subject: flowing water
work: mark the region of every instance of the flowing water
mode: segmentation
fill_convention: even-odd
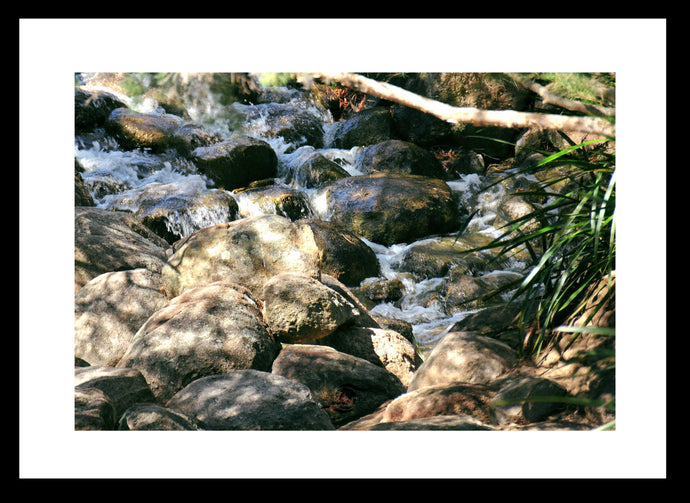
[[[75,137],[75,157],[84,170],[82,176],[98,208],[136,211],[144,201],[172,195],[197,195],[214,189],[213,182],[198,172],[190,161],[172,154],[154,154],[146,150],[120,151],[113,140]],[[431,236],[413,243],[402,243],[386,246],[363,239],[365,243],[373,249],[379,259],[382,276],[387,279],[400,279],[404,286],[404,297],[394,303],[384,301],[369,310],[373,315],[402,320],[410,323],[423,354],[427,354],[433,346],[455,323],[474,311],[463,311],[448,316],[436,294],[444,287],[445,277],[416,280],[409,274],[395,266],[411,246],[436,239]],[[301,96],[285,88],[274,88],[272,92],[281,93],[292,104],[319,118],[324,126],[324,147],[301,146],[297,148],[271,133],[269,124],[258,105],[248,122],[243,124],[244,132],[268,142],[278,156],[278,183],[285,184],[285,174],[302,160],[316,152],[337,163],[351,175],[363,174],[355,158],[360,147],[344,149],[334,148],[331,143],[334,123],[330,113],[304,101]],[[478,210],[466,230],[495,237],[498,231],[491,224],[504,191],[499,184],[483,192],[488,183],[482,176],[469,173],[447,183],[470,212]],[[233,128],[228,117],[228,106],[220,104],[210,92],[203,92],[186,108],[192,119],[222,137],[228,137]],[[184,237],[201,228],[227,221],[227,210],[210,207],[178,214],[168,225]],[[303,187],[298,180],[292,180],[289,186],[303,192],[307,197],[312,218],[329,219],[323,191]],[[232,196],[237,200],[241,215],[246,216],[272,212],[274,208],[262,207],[240,193]],[[165,113],[153,99],[134,100],[118,95],[133,110],[150,113]],[[496,273],[507,271],[524,272],[524,264],[515,261]],[[85,90],[98,90],[97,86],[89,85],[89,74],[81,74]],[[248,110],[253,105],[236,105]]]

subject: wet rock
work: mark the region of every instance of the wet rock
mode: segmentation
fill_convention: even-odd
[[[157,404],[149,403],[142,403],[131,406],[120,418],[118,424],[118,430],[135,431],[195,431],[200,429],[196,420],[172,409],[167,408]]]
[[[74,326],[75,340],[75,356],[93,365],[103,365],[114,366],[122,357],[141,325],[156,311],[164,306],[168,300],[160,290],[161,285],[160,274],[146,269],[136,269],[129,271],[119,271],[102,274],[90,281],[75,294],[75,322]]]
[[[337,427],[369,413],[384,402],[404,392],[404,387],[399,379],[382,367],[360,358],[343,353],[329,347],[317,345],[289,345],[284,348],[274,362],[272,372],[304,384],[310,389],[314,397],[329,416],[333,424]]]
[[[302,219],[296,224],[310,228],[320,253],[319,264],[320,270],[334,277],[347,286],[357,286],[366,278],[378,276],[380,271],[378,260],[374,251],[356,235],[336,223],[314,219]]]
[[[405,106],[401,104],[396,104],[393,106],[392,121],[392,126],[396,136],[406,141],[413,143],[422,147],[427,147],[432,145],[449,143],[452,139],[452,127],[450,123],[425,112]]]
[[[355,306],[337,292],[311,277],[294,273],[280,273],[270,278],[265,284],[262,297],[264,301],[264,315],[270,331],[281,343],[313,343],[329,335],[341,326],[353,323],[357,320],[359,313]]]
[[[475,248],[488,244],[492,238],[479,233],[464,233],[460,238],[452,235],[436,237],[414,243],[407,248],[400,259],[391,265],[394,270],[412,273],[416,279],[424,279],[446,277],[452,269],[460,273],[474,275],[487,269],[502,266],[503,262],[494,262],[489,265],[495,255],[489,250],[475,250]]]
[[[74,375],[75,381],[75,388],[82,390],[97,389],[104,393],[114,410],[115,418],[119,418],[122,413],[135,403],[142,402],[154,402],[154,396],[144,376],[138,371],[134,369],[120,368],[101,366],[91,366],[89,367],[75,367]]]
[[[77,88],[75,91],[75,132],[80,133],[87,132],[99,127],[103,127],[113,110],[125,107],[125,104],[112,94],[105,92],[88,92]]]
[[[83,170],[77,161],[75,159],[75,206],[95,206],[94,200],[85,184],[84,180],[81,174]]]
[[[195,379],[224,373],[239,369],[269,370],[280,347],[267,329],[258,304],[247,289],[234,284],[219,282],[206,286],[191,289],[173,299],[163,308],[155,312],[139,330],[117,366],[139,370],[145,377],[158,401],[164,401]]]
[[[234,192],[235,197],[238,201],[241,207],[240,214],[243,217],[259,214],[274,214],[288,218],[294,221],[303,218],[308,218],[313,215],[313,211],[307,198],[303,192],[284,186],[276,185],[265,187],[261,187],[239,190]]]
[[[217,187],[229,190],[247,186],[252,181],[275,177],[277,173],[277,158],[276,154],[268,143],[262,140],[244,135],[235,133],[230,138],[210,146],[196,148],[192,151],[191,156],[199,171],[205,174],[215,182]]]
[[[115,137],[122,148],[126,150],[132,150],[138,148],[145,148],[155,152],[162,152],[170,148],[174,148],[182,143],[175,135],[176,131],[183,125],[183,119],[172,114],[142,113],[123,107],[112,111],[105,125],[106,131]]]
[[[187,194],[173,195],[143,200],[135,214],[136,218],[145,226],[171,244],[180,239],[188,236],[196,231],[224,221],[228,222],[240,218],[238,203],[232,195],[222,190],[212,190],[210,191],[191,195]]]
[[[353,176],[339,180],[321,190],[326,192],[327,207],[331,220],[344,226],[359,236],[374,242],[388,246],[395,243],[410,242],[425,236],[449,232],[457,227],[457,206],[450,189],[446,183],[440,180],[413,175],[377,173],[371,175]]]
[[[160,272],[166,259],[165,249],[168,243],[139,223],[129,212],[114,212],[92,207],[76,207],[75,212],[75,291],[97,276],[107,272],[143,268]]]
[[[419,175],[441,179],[445,179],[445,172],[441,164],[431,152],[412,143],[399,140],[389,140],[361,148],[354,157],[354,163],[363,173],[380,172]]]
[[[166,407],[176,410],[195,419],[204,430],[333,430],[334,428],[328,416],[313,398],[309,388],[299,382],[271,373],[254,370],[239,370],[229,373],[197,379],[178,392],[167,402]]]
[[[428,386],[458,381],[474,384],[484,384],[494,380],[517,365],[517,356],[514,350],[505,344],[492,338],[469,332],[449,332],[440,340],[414,375],[408,387],[408,392]]]
[[[323,118],[316,113],[308,110],[306,104],[289,103],[262,103],[254,105],[242,105],[235,103],[232,109],[244,117],[244,126],[253,123],[260,123],[261,137],[272,138],[281,138],[293,148],[305,145],[309,145],[318,148],[323,147]]]
[[[318,276],[319,251],[310,232],[298,226],[287,218],[276,215],[261,215],[212,226],[196,232],[175,246],[175,251],[162,268],[163,287],[170,298],[190,288],[222,280],[245,285],[258,296],[262,295],[264,282],[279,272],[299,272],[314,277]]]
[[[328,159],[316,151],[298,164],[290,169],[285,178],[287,183],[302,188],[319,188],[336,180],[350,176],[346,170],[336,163]]]
[[[524,275],[517,273],[496,271],[477,277],[462,273],[459,269],[454,268],[449,272],[445,293],[445,312],[449,314],[481,308],[501,301],[501,297],[495,293],[500,289],[511,285],[515,288]]]
[[[373,107],[350,115],[347,120],[336,123],[332,143],[336,148],[349,149],[356,146],[361,146],[372,145],[393,138],[390,110],[386,107]]]

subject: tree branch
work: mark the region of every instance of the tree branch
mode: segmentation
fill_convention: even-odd
[[[510,77],[531,91],[537,94],[542,98],[544,103],[552,104],[569,110],[579,112],[607,117],[611,117],[615,116],[615,108],[610,108],[587,104],[577,101],[561,97],[550,92],[547,88],[536,83],[518,74],[508,73]]]
[[[615,139],[615,126],[606,120],[598,117],[579,117],[523,112],[508,110],[484,110],[468,107],[454,107],[413,93],[393,85],[372,80],[357,74],[347,73],[312,73],[313,77],[329,82],[336,81],[347,87],[364,93],[393,101],[409,107],[423,111],[451,123],[469,123],[479,126],[494,126],[510,128],[533,128],[563,130],[571,130],[602,135]]]

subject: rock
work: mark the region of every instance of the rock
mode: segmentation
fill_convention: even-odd
[[[293,148],[308,145],[318,148],[323,147],[323,118],[311,112],[304,106],[296,105],[292,103],[263,103],[252,105],[241,105],[235,102],[232,109],[244,116],[244,128],[251,128],[253,123],[259,124],[255,128],[260,129],[261,137],[274,138],[281,138]]]
[[[490,431],[495,430],[495,428],[480,421],[468,415],[440,415],[436,416],[401,421],[378,423],[367,429],[374,431],[419,430],[431,431],[435,430]]]
[[[152,231],[170,243],[190,235],[196,231],[221,222],[235,221],[240,216],[238,204],[234,197],[228,192],[218,189],[192,195],[188,194],[173,195],[143,200],[135,214],[135,218]]]
[[[281,343],[313,343],[329,335],[341,326],[353,323],[357,320],[359,313],[355,306],[337,292],[311,277],[294,273],[279,273],[266,281],[262,297],[264,301],[264,314],[269,330]]]
[[[359,313],[359,317],[357,322],[357,326],[364,327],[383,328],[379,324],[370,314],[367,309],[357,297],[344,284],[328,274],[322,273],[320,277],[320,282],[339,293],[348,301],[355,306]]]
[[[427,386],[406,393],[392,400],[385,409],[381,417],[381,422],[404,421],[429,417],[447,415],[467,415],[486,423],[495,423],[495,418],[489,403],[493,394],[486,386],[461,382],[453,382]]]
[[[312,233],[320,254],[319,263],[319,269],[335,278],[347,286],[357,286],[366,278],[378,276],[380,272],[379,262],[374,251],[355,234],[335,223],[314,219],[302,219],[296,223],[301,226],[308,227]]]
[[[297,272],[318,278],[319,252],[311,232],[278,215],[261,215],[220,224],[199,230],[175,246],[175,251],[162,268],[163,287],[169,297],[175,297],[187,289],[222,280],[247,286],[257,296],[262,295],[264,283],[273,275],[283,272]]]
[[[473,250],[476,248],[487,244],[491,241],[491,237],[478,233],[463,233],[463,236],[441,236],[419,241],[412,244],[406,249],[399,260],[390,265],[394,270],[409,272],[418,280],[443,277],[447,276],[452,269],[456,269],[458,273],[474,275],[487,269],[489,262],[495,257],[493,252],[486,250]],[[492,263],[491,268],[502,266],[502,262]]]
[[[94,430],[113,430],[116,422],[115,410],[111,401],[104,392],[97,388],[85,388],[75,387],[75,420],[74,427],[75,431]]]
[[[180,143],[179,138],[175,137],[175,133],[183,124],[183,119],[172,114],[144,113],[138,112],[125,107],[114,109],[105,124],[106,131],[114,136],[122,148],[126,150],[132,150],[138,148],[145,148],[155,152],[162,152],[170,148],[176,148]]]
[[[445,172],[441,164],[431,152],[412,143],[399,140],[387,140],[376,144],[362,147],[356,154],[354,158],[354,163],[363,173],[380,172],[419,175],[441,179],[445,179]]]
[[[113,212],[97,208],[85,207],[76,207],[75,212],[75,291],[97,276],[107,272],[143,268],[160,272],[166,259],[165,250],[167,243],[133,218],[131,214],[122,212]]]
[[[425,112],[405,106],[401,104],[395,104],[392,109],[392,126],[396,136],[408,142],[424,147],[440,144],[447,144],[452,141],[452,127],[450,123]]]
[[[95,206],[95,203],[90,193],[85,184],[81,174],[83,170],[77,161],[75,159],[75,206]]]
[[[356,146],[363,146],[375,144],[392,138],[391,121],[391,117],[389,109],[385,107],[372,107],[350,115],[347,120],[336,123],[332,143],[334,147],[342,149],[349,149]]]
[[[542,421],[552,414],[563,409],[566,405],[565,401],[559,401],[559,398],[564,398],[568,395],[565,389],[554,381],[545,378],[526,376],[518,376],[504,379],[494,383],[499,389],[491,400],[490,404],[495,411],[496,416],[501,424],[512,422],[525,423],[532,423]],[[553,401],[547,400],[553,397]]]
[[[91,366],[87,367],[74,367],[75,388],[82,390],[95,388],[104,393],[114,410],[115,418],[119,418],[124,411],[134,404],[140,402],[151,402],[155,400],[147,381],[139,371],[134,369],[99,366]]]
[[[427,386],[459,381],[474,384],[484,384],[496,379],[517,364],[517,356],[514,350],[505,344],[492,338],[469,332],[449,332],[440,340],[414,375],[408,387],[408,391],[413,391]]]
[[[497,271],[477,277],[462,273],[454,267],[449,273],[445,293],[445,312],[449,314],[482,308],[501,300],[500,296],[495,295],[499,289],[512,285],[516,288],[517,284],[524,276],[518,273]]]
[[[252,181],[275,177],[277,173],[277,158],[276,154],[268,143],[262,140],[241,134],[234,133],[231,137],[221,142],[205,147],[198,147],[192,151],[191,156],[199,171],[205,174],[216,183],[217,187],[231,190],[246,186]]]
[[[245,217],[260,214],[274,214],[285,217],[293,221],[303,218],[308,218],[313,215],[313,211],[307,198],[303,192],[285,186],[273,185],[274,186],[252,188],[233,192],[240,206],[240,216]]]
[[[75,356],[93,365],[114,366],[124,354],[141,325],[156,311],[164,306],[168,300],[160,290],[161,284],[160,273],[141,268],[129,271],[119,271],[102,274],[91,280],[75,294]]]
[[[163,308],[155,312],[138,331],[129,347],[117,365],[120,368],[130,368],[138,370],[144,375],[158,401],[163,402],[195,379],[242,369],[269,370],[279,350],[279,346],[266,328],[259,306],[247,289],[230,283],[217,282],[206,286],[191,289],[173,299]]]
[[[421,357],[417,353],[414,345],[402,335],[392,330],[369,327],[355,327],[341,327],[321,343],[344,353],[364,359],[376,365],[383,367],[398,378],[406,388],[414,373],[422,363]]]
[[[390,279],[379,277],[369,277],[361,282],[359,287],[353,289],[353,293],[370,309],[383,302],[388,302],[392,303],[399,300],[404,296],[405,290],[404,283],[398,278]]]
[[[90,131],[98,127],[103,127],[113,110],[125,107],[124,103],[110,93],[104,92],[88,92],[77,88],[75,91],[75,131],[77,134]]]
[[[237,370],[229,373],[197,379],[178,392],[167,402],[166,407],[176,410],[195,419],[203,429],[210,430],[333,430],[334,428],[328,416],[314,400],[310,391],[305,385],[279,375],[255,370]]]
[[[118,424],[118,430],[135,431],[148,431],[153,430],[176,431],[195,431],[201,429],[196,420],[176,411],[157,404],[149,403],[142,403],[131,406],[120,418]]]
[[[395,243],[411,242],[422,237],[449,232],[457,228],[457,205],[449,186],[441,180],[412,175],[378,173],[369,175],[353,176],[339,180],[319,190],[326,192],[327,209],[330,220],[345,227],[357,235],[379,244],[389,246]]]
[[[303,383],[308,387],[315,399],[327,413],[333,424],[337,427],[369,413],[385,401],[404,393],[404,387],[398,378],[383,368],[363,359],[343,353],[329,347],[317,345],[286,345],[273,363],[272,373]]]
[[[289,170],[285,177],[286,183],[291,184],[299,188],[319,188],[336,180],[350,176],[346,170],[336,163],[326,158],[318,152],[312,151],[312,153]]]

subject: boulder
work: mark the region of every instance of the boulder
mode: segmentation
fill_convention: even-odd
[[[508,271],[496,271],[477,277],[462,273],[460,269],[453,268],[449,273],[445,289],[445,312],[449,314],[482,308],[502,300],[500,296],[495,295],[501,288],[517,288],[517,283],[525,276],[521,274]]]
[[[560,385],[552,380],[540,377],[524,376],[511,376],[494,383],[498,388],[490,403],[500,424],[512,423],[533,423],[545,420],[552,414],[565,408],[568,395],[567,391]]]
[[[116,423],[116,415],[114,407],[111,401],[104,392],[97,388],[85,388],[75,387],[75,416],[74,429],[77,431],[94,430],[98,431],[107,430],[113,430]]]
[[[295,166],[291,166],[285,176],[286,183],[291,184],[299,188],[304,188],[308,189],[319,188],[336,180],[350,176],[350,174],[342,167],[333,161],[314,151],[305,159],[301,159]]]
[[[313,212],[306,195],[302,192],[286,186],[276,185],[252,188],[233,191],[234,195],[240,206],[240,217],[247,217],[260,214],[274,214],[285,217],[294,221],[303,218],[308,218],[312,216]]]
[[[354,305],[345,299],[342,295],[313,278],[298,273],[281,273],[269,278],[265,284],[262,297],[264,304],[264,316],[270,332],[282,343],[313,343],[329,335],[341,326],[354,323],[359,316],[359,312]]]
[[[227,222],[235,220],[239,217],[239,209],[238,204],[234,197],[226,191],[216,189],[196,194],[179,194],[142,200],[135,214],[136,218],[144,225],[159,236],[171,243],[188,236],[196,231],[221,222]]]
[[[162,268],[163,287],[169,297],[175,297],[187,289],[221,280],[245,285],[257,296],[262,295],[264,283],[273,275],[283,272],[297,272],[318,278],[319,251],[311,232],[278,215],[259,215],[213,226],[199,230],[175,245],[175,251]]]
[[[441,415],[400,421],[379,423],[372,426],[368,429],[374,431],[406,431],[411,430],[415,431],[422,430],[426,431],[443,430],[454,431],[452,430],[469,431],[493,431],[495,428],[469,415],[461,414],[463,415]]]
[[[183,120],[179,117],[171,114],[147,113],[138,112],[125,107],[114,109],[105,124],[106,131],[115,137],[122,148],[126,150],[132,150],[138,148],[144,148],[149,149],[153,152],[163,152],[167,149],[176,147],[181,143],[179,137],[175,137],[175,133],[183,124]]]
[[[508,345],[492,338],[469,332],[449,332],[440,340],[414,375],[408,387],[408,391],[412,391],[428,386],[458,381],[473,384],[485,384],[496,379],[503,374],[517,365],[517,354]]]
[[[125,107],[124,103],[112,94],[105,92],[90,92],[77,88],[75,91],[75,131],[77,134],[90,131],[95,128],[104,126],[111,113],[116,109]]]
[[[422,363],[421,359],[413,343],[400,334],[392,330],[378,328],[353,326],[340,328],[321,343],[344,353],[364,359],[376,365],[383,367],[398,378],[405,387],[407,387],[414,373]]]
[[[378,259],[374,251],[355,234],[336,223],[314,219],[301,219],[296,224],[310,229],[319,251],[319,266],[320,270],[332,276],[347,286],[357,286],[366,278],[378,276],[380,272]]]
[[[155,312],[138,331],[128,349],[118,363],[116,367],[138,369],[145,377],[158,401],[163,402],[195,379],[224,373],[239,369],[250,369],[268,370],[280,349],[274,338],[267,330],[258,304],[247,289],[230,283],[217,282],[206,286],[191,289],[173,299],[163,308]]]
[[[372,107],[350,115],[347,120],[335,123],[332,143],[334,147],[342,149],[349,149],[356,146],[361,146],[372,145],[393,138],[391,123],[391,115],[388,107]]]
[[[344,226],[357,235],[379,244],[389,246],[395,243],[411,242],[426,236],[450,232],[457,228],[458,222],[457,204],[448,185],[441,180],[414,175],[376,173],[369,175],[353,176],[339,180],[319,190],[325,191],[328,216],[330,220]]]
[[[277,157],[275,152],[268,143],[260,139],[240,134],[234,133],[230,138],[212,145],[199,147],[192,151],[191,156],[199,171],[205,174],[214,181],[217,187],[229,190],[247,186],[252,181],[275,177],[277,173]]]
[[[327,413],[333,424],[337,427],[369,413],[384,402],[401,394],[405,389],[399,379],[382,367],[360,358],[343,353],[327,346],[298,344],[285,346],[273,364],[272,373],[302,383],[308,387],[315,399]]]
[[[153,313],[164,306],[168,300],[160,290],[161,285],[160,274],[149,270],[141,269],[104,273],[91,280],[75,294],[75,357],[94,365],[114,366],[124,354],[138,330]]]
[[[165,250],[167,242],[139,223],[129,212],[113,212],[93,207],[76,207],[75,212],[75,291],[95,277],[107,272],[143,268],[160,272],[166,260]]]
[[[112,405],[116,420],[130,407],[137,402],[154,402],[154,396],[145,378],[139,371],[134,369],[99,366],[90,366],[88,367],[75,367],[74,373],[75,387],[80,390],[97,389],[104,393]]]
[[[204,430],[333,430],[334,428],[328,416],[313,398],[309,389],[303,384],[276,374],[254,370],[237,370],[233,372],[197,379],[178,392],[167,402],[166,407],[180,412],[195,419]]]
[[[460,382],[454,382],[428,386],[403,394],[390,402],[385,409],[381,417],[381,422],[405,421],[443,415],[467,415],[486,423],[495,423],[495,417],[489,404],[493,394],[490,389],[483,385]]]
[[[318,148],[323,147],[323,119],[317,112],[310,112],[304,104],[289,103],[261,103],[253,105],[242,105],[236,102],[232,107],[233,111],[243,117],[243,126],[248,133],[255,133],[263,137],[272,138],[281,138],[293,148],[308,145]]]
[[[192,431],[201,430],[196,420],[172,409],[153,403],[140,403],[132,405],[120,418],[118,424],[118,430],[133,431],[149,431],[153,430],[160,431]]]
[[[465,233],[458,237],[452,235],[434,237],[427,240],[420,240],[407,247],[399,259],[390,264],[395,271],[409,272],[418,280],[443,277],[447,276],[452,269],[460,273],[473,275],[484,271],[489,267],[489,263],[496,255],[490,250],[475,250],[475,248],[488,244],[493,238],[480,233]],[[502,262],[495,261],[491,264],[490,268],[502,266]]]
[[[434,178],[445,179],[445,172],[441,164],[431,152],[415,144],[405,141],[392,139],[372,145],[365,146],[358,150],[354,157],[354,163],[357,168],[364,173],[380,172],[419,175]]]

